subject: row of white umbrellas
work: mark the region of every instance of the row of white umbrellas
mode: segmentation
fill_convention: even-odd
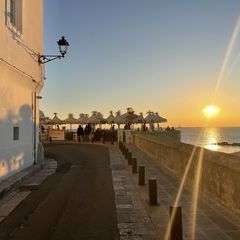
[[[160,116],[159,116],[157,112],[155,113],[151,111],[148,111],[148,115],[144,118],[143,113],[138,114],[140,115],[135,114],[132,108],[127,108],[127,112],[126,113],[121,115],[120,111],[116,112],[115,117],[112,110],[109,115],[105,120],[101,113],[96,111],[93,111],[91,117],[87,114],[82,113],[80,114],[78,119],[74,118],[73,114],[69,114],[67,119],[63,120],[60,119],[57,115],[57,113],[54,113],[54,117],[52,119],[45,117],[42,111],[40,111],[40,122],[43,124],[50,124],[54,125],[63,124],[88,124],[86,123],[94,124],[102,124],[106,123],[111,124],[122,124],[143,123],[162,123],[167,121],[168,120],[164,118]]]

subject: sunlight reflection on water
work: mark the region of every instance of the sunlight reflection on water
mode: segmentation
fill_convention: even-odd
[[[207,130],[206,130],[204,135],[206,136],[204,136],[206,139],[206,143],[204,144],[205,148],[206,148],[213,151],[218,151],[220,147],[218,144],[219,134],[219,133],[216,128],[212,128]]]
[[[200,132],[202,128],[181,128],[181,140],[186,143],[202,146],[205,148],[210,150],[223,152],[227,153],[231,153],[240,151],[240,146],[226,146],[220,145],[217,143],[226,142],[230,144],[235,143],[240,143],[240,128],[237,127],[233,128],[228,127],[230,128],[206,128],[203,135],[201,139],[197,140]]]

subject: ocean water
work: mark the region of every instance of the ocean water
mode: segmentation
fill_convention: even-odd
[[[219,128],[178,128],[181,132],[181,140],[182,142],[191,144],[201,146],[210,150],[223,152],[227,153],[231,153],[240,151],[240,146],[226,146],[218,145],[218,143],[223,142],[227,142],[231,144],[234,143],[240,143],[240,127],[223,127]]]

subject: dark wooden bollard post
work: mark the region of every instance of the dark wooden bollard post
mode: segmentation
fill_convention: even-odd
[[[143,166],[139,166],[139,185],[143,186],[144,184],[145,186],[145,167]]]
[[[128,150],[125,148],[123,152],[124,157],[127,158],[128,154]]]
[[[149,201],[151,205],[157,205],[158,201],[157,203],[157,180],[154,178],[148,180],[149,186]]]
[[[131,152],[128,152],[127,156],[128,164],[128,165],[132,165],[132,156]]]
[[[170,227],[169,240],[182,240],[182,218],[181,207],[177,206],[176,207],[170,206]]]
[[[132,158],[132,173],[137,173],[137,159],[136,158]]]
[[[111,145],[114,145],[114,138],[113,134],[115,133],[111,132],[110,135],[110,136]]]

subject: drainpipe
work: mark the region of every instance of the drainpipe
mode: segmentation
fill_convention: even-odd
[[[40,86],[41,89],[42,81],[38,82],[35,80],[32,81],[36,84],[36,86],[33,93],[33,111],[33,138],[34,136],[33,143],[34,147],[33,151],[34,157],[34,164],[37,164],[37,143],[36,139],[37,135],[37,101],[38,97],[37,94],[37,90]],[[44,75],[43,68],[41,71],[41,79],[45,79],[43,77]]]
[[[33,117],[34,131],[34,135],[33,133],[34,137],[33,141],[34,149],[34,164],[37,164],[37,158],[36,154],[37,150],[36,141],[37,143],[36,139],[37,131],[36,126],[37,128],[36,123],[36,113],[37,115],[36,111],[37,107],[36,105],[37,103],[37,99],[36,88],[33,94],[34,101],[32,102],[34,102]]]

